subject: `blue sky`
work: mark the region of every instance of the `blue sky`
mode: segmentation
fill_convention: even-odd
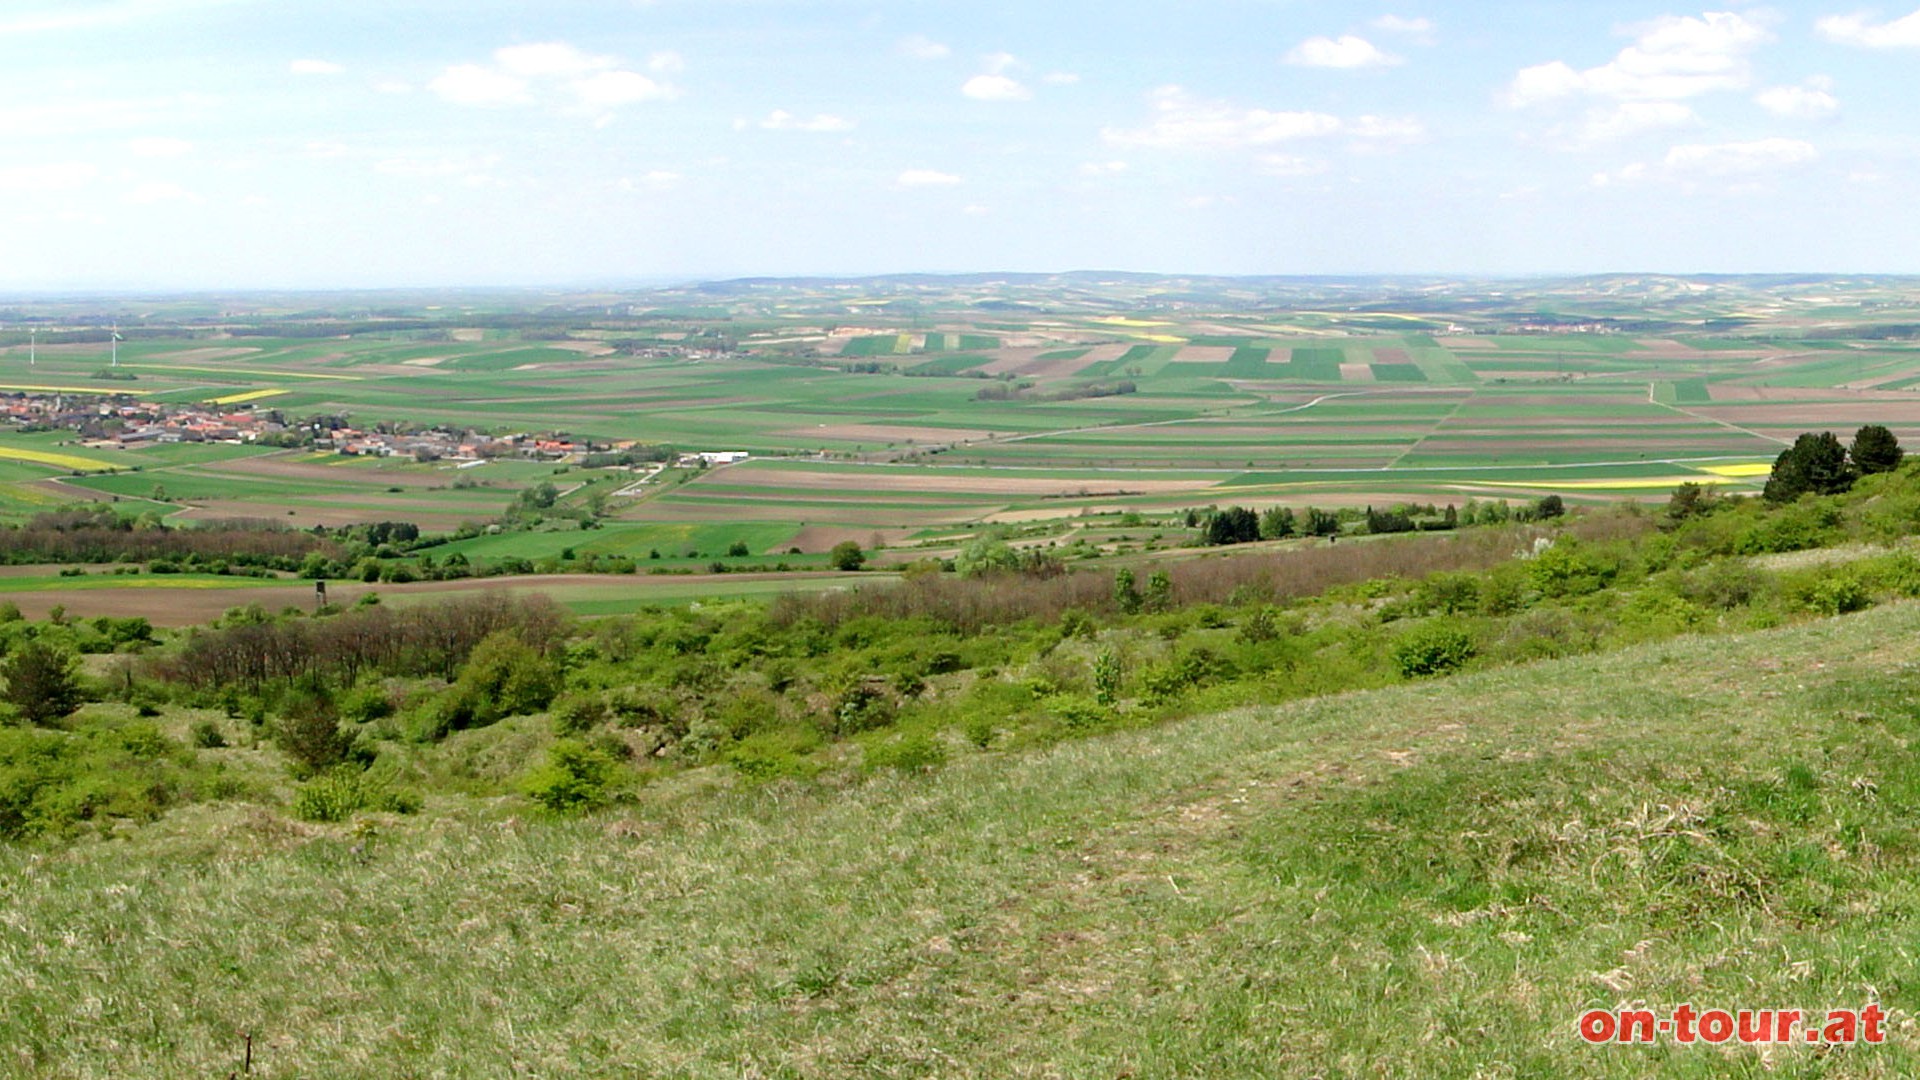
[[[1677,7],[1650,3],[1193,0],[1183,3],[854,0],[10,0],[0,6],[0,287],[15,289],[617,284],[727,276],[1088,268],[1207,273],[1920,272],[1920,9],[1824,2]]]

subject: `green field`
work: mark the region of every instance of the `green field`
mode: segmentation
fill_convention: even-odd
[[[486,327],[278,336],[272,316],[245,332],[128,340],[121,355],[132,382],[93,381],[102,359],[98,345],[42,343],[32,384],[136,392],[139,398],[188,402],[260,394],[231,408],[345,416],[358,426],[431,423],[494,432],[562,433],[579,441],[663,443],[684,450],[745,450],[764,460],[807,456],[806,491],[778,491],[704,476],[691,486],[609,504],[622,529],[593,541],[607,553],[654,547],[644,531],[773,522],[909,530],[1052,508],[1062,517],[1150,494],[1128,488],[1158,478],[1211,478],[1178,489],[1200,506],[1219,477],[1257,471],[1328,492],[1350,476],[1353,491],[1452,496],[1459,482],[1511,475],[1551,482],[1554,467],[1578,468],[1582,481],[1646,479],[1641,463],[1767,459],[1802,429],[1849,431],[1868,418],[1920,438],[1893,395],[1920,386],[1920,351],[1890,340],[1864,345],[1829,327],[1817,338],[1765,323],[1774,295],[1758,288],[1667,305],[1701,324],[1738,311],[1742,337],[1696,329],[1521,333],[1492,312],[1505,302],[1526,313],[1527,289],[1425,314],[1333,310],[1313,302],[1249,310],[1238,293],[1211,309],[1187,296],[1176,307],[1112,286],[1141,307],[1074,312],[1072,299],[1045,316],[915,300],[904,318],[881,295],[859,305],[856,336],[835,339],[827,298],[688,304],[666,301],[625,323],[599,309],[558,331],[497,325],[498,309],[474,310]],[[0,432],[0,516],[14,520],[87,494],[168,515],[286,517],[299,526],[415,517],[435,531],[495,520],[524,487],[550,480],[565,488],[590,478],[559,463],[497,463],[472,471],[389,463],[301,473],[258,447],[184,443],[121,451],[82,446],[71,432]],[[893,470],[972,466],[981,484],[911,496],[897,483],[881,493],[830,483],[837,461],[884,465]],[[1005,471],[1106,473],[1096,493],[997,491],[985,479]],[[524,540],[468,544],[482,550],[549,552],[554,543],[537,533]],[[1570,490],[1572,497],[1603,498],[1640,489],[1632,486]],[[1620,315],[1649,321],[1667,309],[1652,301]],[[1071,368],[1096,347],[1115,358]],[[1887,300],[1848,319],[1901,309]],[[711,339],[728,343],[719,351],[691,351]],[[459,313],[428,320],[458,328]]]

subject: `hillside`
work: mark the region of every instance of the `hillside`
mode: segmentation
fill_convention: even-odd
[[[0,1069],[22,1076],[213,1076],[241,1067],[242,1031],[254,1035],[253,1075],[1080,1076],[1484,1075],[1911,1076],[1914,957],[1900,945],[1915,913],[1920,777],[1910,747],[1920,724],[1920,604],[1900,602],[1855,615],[1737,636],[1698,637],[1219,715],[1024,751],[968,755],[929,775],[882,774],[838,789],[782,783],[747,788],[710,769],[652,784],[616,816],[537,822],[464,800],[360,830],[304,825],[237,803],[190,807],[122,838],[49,851],[0,848]],[[1888,1043],[1851,1049],[1584,1046],[1573,1025],[1590,1006],[1855,1008],[1872,999],[1893,1013]]]

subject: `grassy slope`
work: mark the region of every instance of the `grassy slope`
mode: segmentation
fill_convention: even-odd
[[[1760,1075],[1756,1050],[1586,1048],[1572,1034],[1581,1009],[1619,1004],[1831,1008],[1879,997],[1895,1014],[1890,1045],[1816,1055],[1802,1046],[1773,1052],[1774,1076],[1912,1076],[1916,886],[1920,769],[1909,748],[1920,727],[1920,604],[1737,638],[1695,639],[1126,732],[1027,755],[964,754],[930,777],[881,777],[843,791],[778,787],[733,792],[713,773],[650,790],[626,813],[565,824],[498,819],[502,809],[430,805],[428,817],[389,825],[356,855],[353,836],[238,807],[185,811],[128,839],[52,855],[0,850],[0,1071],[58,1076],[214,1075],[237,1065],[237,1030],[256,1032],[256,1075],[1090,1076],[1473,1075]]]

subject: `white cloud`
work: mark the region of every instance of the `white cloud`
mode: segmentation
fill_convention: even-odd
[[[961,91],[965,96],[976,100],[1005,102],[1031,99],[1031,91],[1011,77],[998,74],[982,74],[973,77],[963,84]]]
[[[438,156],[415,156],[390,158],[375,163],[372,169],[381,174],[406,177],[433,177],[470,176],[483,173],[500,162],[498,154],[476,157],[464,155],[442,155]]]
[[[1366,140],[1406,143],[1419,141],[1426,136],[1425,126],[1417,119],[1410,117],[1386,117],[1374,115],[1361,115],[1345,127],[1346,132],[1356,138]]]
[[[991,74],[1003,74],[1015,66],[1018,62],[1014,55],[1003,51],[985,55],[982,59],[982,63],[987,72]]]
[[[294,59],[289,66],[290,73],[297,75],[321,76],[341,74],[345,70],[340,64],[318,59]]]
[[[1592,179],[1593,186],[1602,187],[1662,180],[1688,185],[1719,179],[1738,182],[1736,186],[1743,185],[1758,177],[1803,165],[1818,158],[1818,151],[1809,143],[1799,140],[1775,137],[1751,141],[1678,145],[1671,148],[1662,160],[1654,166],[1644,162],[1632,163],[1610,173],[1598,173]]]
[[[1817,75],[1798,86],[1783,86],[1767,89],[1756,96],[1755,102],[1774,115],[1790,119],[1819,120],[1831,117],[1840,110],[1840,102],[1832,92],[1832,79]]]
[[[664,75],[678,74],[684,72],[686,67],[685,60],[679,53],[672,51],[661,51],[650,55],[648,62],[648,70],[655,74]]]
[[[810,132],[815,133],[833,133],[849,131],[856,126],[851,120],[829,114],[817,114],[809,119],[803,119],[785,111],[776,109],[758,124],[765,130]]]
[[[1430,43],[1437,28],[1432,20],[1422,17],[1405,17],[1393,14],[1386,14],[1373,19],[1370,24],[1374,28],[1384,32],[1405,36],[1421,44]]]
[[[902,188],[952,186],[962,183],[962,178],[956,175],[929,169],[909,169],[900,173],[896,179],[896,184]]]
[[[1255,164],[1256,170],[1264,175],[1275,177],[1297,177],[1321,174],[1327,171],[1329,166],[1325,161],[1307,157],[1276,154],[1264,154],[1257,158]]]
[[[1752,141],[1711,144],[1691,144],[1672,147],[1664,161],[1669,170],[1683,174],[1716,176],[1739,175],[1773,171],[1810,162],[1818,156],[1817,149],[1805,141],[1775,137]]]
[[[1070,85],[1079,83],[1081,79],[1080,74],[1068,72],[1051,72],[1042,76],[1042,82],[1051,85]]]
[[[99,173],[94,165],[81,162],[59,162],[5,167],[0,168],[0,191],[57,191],[80,187],[90,183]]]
[[[133,155],[140,157],[158,158],[183,156],[191,151],[193,144],[185,140],[167,137],[141,137],[129,141],[128,148]]]
[[[944,44],[933,41],[924,35],[916,34],[902,39],[897,46],[898,51],[904,55],[921,60],[934,60],[943,59],[951,55],[951,49]]]
[[[1594,175],[1590,180],[1593,187],[1602,188],[1619,184],[1630,184],[1637,183],[1647,178],[1649,171],[1645,163],[1636,162],[1627,165],[1612,173],[1601,172]]]
[[[1225,102],[1197,99],[1179,86],[1166,86],[1148,96],[1152,117],[1144,128],[1129,130],[1108,128],[1102,132],[1104,140],[1113,145],[1175,149],[1179,148],[1227,150],[1266,146],[1295,139],[1337,134],[1344,126],[1340,118],[1317,112],[1244,109]]]
[[[1079,165],[1079,171],[1082,175],[1091,176],[1103,176],[1116,175],[1126,172],[1129,167],[1126,162],[1117,160],[1102,162],[1087,162]]]
[[[494,54],[495,61],[501,69],[513,75],[529,78],[546,77],[576,77],[614,67],[616,62],[610,57],[591,55],[563,42],[547,42],[499,48]]]
[[[1920,47],[1920,9],[1912,13],[1885,23],[1874,23],[1865,15],[1828,16],[1817,21],[1816,27],[1821,35],[1838,43],[1870,48],[1905,48]]]
[[[682,174],[668,170],[651,170],[638,178],[624,177],[617,184],[621,191],[663,191],[678,185],[685,178]]]
[[[1641,27],[1635,42],[1622,50],[1609,63],[1579,72],[1561,60],[1533,66],[1519,70],[1506,95],[1510,106],[1525,107],[1583,94],[1625,101],[1673,101],[1716,91],[1744,89],[1752,81],[1746,54],[1772,38],[1762,21],[1735,12],[1709,12],[1697,17],[1665,16]]]
[[[493,52],[494,65],[463,64],[450,67],[427,86],[448,102],[465,105],[501,105],[530,103],[543,95],[559,94],[563,99],[571,97],[572,109],[596,115],[596,124],[602,126],[613,119],[605,110],[629,104],[675,98],[679,92],[669,83],[622,67],[615,57],[589,53],[563,42],[545,42],[503,47]],[[648,67],[657,75],[681,70],[684,64],[676,53],[657,53],[650,59]]]
[[[1699,117],[1691,107],[1677,102],[1624,102],[1611,107],[1593,109],[1588,114],[1579,134],[1580,141],[1589,143],[1613,141],[1649,132],[1699,124]]]
[[[1586,88],[1584,77],[1562,61],[1554,61],[1521,69],[1516,75],[1507,92],[1507,102],[1514,107],[1523,107],[1572,95]]]
[[[428,83],[428,88],[445,100],[454,104],[481,106],[521,103],[530,100],[527,81],[478,65],[465,64],[452,66]]]
[[[1286,63],[1298,66],[1337,69],[1354,69],[1397,65],[1403,62],[1400,58],[1384,52],[1363,38],[1351,35],[1345,35],[1338,38],[1314,37],[1303,41],[1284,57]]]
[[[152,205],[166,202],[185,201],[201,202],[198,197],[178,184],[162,181],[156,181],[141,184],[125,194],[122,201],[137,205]]]
[[[632,71],[615,70],[600,72],[572,83],[571,88],[585,107],[601,109],[640,102],[671,99],[677,94],[672,88],[644,75]]]

